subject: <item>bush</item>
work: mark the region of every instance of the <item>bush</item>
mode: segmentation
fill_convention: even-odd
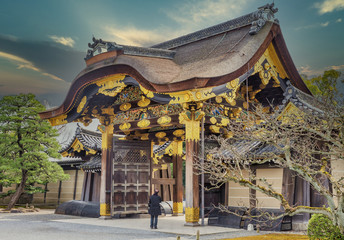
[[[310,220],[309,221],[307,232],[308,236],[310,240],[320,240],[324,239],[329,240],[344,240],[344,236],[340,233],[338,226],[333,225],[332,221],[325,215],[321,214],[313,214]]]

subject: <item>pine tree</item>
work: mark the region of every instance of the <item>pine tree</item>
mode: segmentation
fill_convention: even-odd
[[[36,100],[34,94],[22,94],[15,96],[4,96],[0,103],[0,183],[4,186],[8,186],[12,184],[17,184],[17,188],[11,196],[7,209],[11,209],[17,202],[24,192],[33,193],[41,191],[40,187],[35,187],[34,184],[44,184],[50,182],[67,179],[68,175],[64,174],[63,169],[56,163],[49,161],[49,157],[56,158],[60,157],[58,151],[60,147],[55,138],[57,134],[47,121],[40,119],[38,113],[45,110],[44,106],[40,102]]]

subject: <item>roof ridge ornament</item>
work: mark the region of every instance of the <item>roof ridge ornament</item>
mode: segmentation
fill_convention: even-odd
[[[249,32],[250,35],[254,35],[258,33],[261,28],[265,25],[267,21],[273,21],[277,23],[279,23],[278,19],[273,15],[277,12],[278,12],[278,8],[274,8],[274,3],[270,4],[267,4],[260,7],[259,6],[257,11],[253,13],[255,17],[258,20],[253,21],[250,29]]]
[[[120,45],[115,42],[104,41],[104,40],[93,37],[92,39],[93,43],[88,43],[88,47],[92,49],[87,50],[87,54],[85,58],[84,57],[85,61],[89,59],[98,54],[105,53],[103,52],[117,51],[121,51],[122,54],[138,56],[142,56],[155,57],[162,58],[173,59],[174,56],[176,52],[171,50],[155,48],[144,47],[124,45]]]
[[[119,45],[118,46],[116,42],[111,42],[102,40],[100,37],[100,39],[96,39],[93,35],[92,39],[93,43],[88,43],[88,47],[90,48],[92,48],[87,50],[87,54],[85,58],[84,57],[85,61],[93,57],[94,55],[94,53],[98,52],[98,54],[105,52],[107,52],[117,50],[123,50],[123,46]]]

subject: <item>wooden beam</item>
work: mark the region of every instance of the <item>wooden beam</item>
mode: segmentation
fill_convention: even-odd
[[[175,183],[175,179],[173,178],[153,178],[152,180],[152,184],[167,185],[174,185]]]

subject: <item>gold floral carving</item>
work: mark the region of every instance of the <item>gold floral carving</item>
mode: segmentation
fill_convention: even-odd
[[[157,120],[158,124],[162,125],[163,126],[169,124],[171,121],[171,117],[167,116],[163,116],[161,117]]]
[[[114,108],[110,106],[110,107],[105,108],[103,107],[102,106],[101,111],[102,115],[105,115],[114,116]]]
[[[216,124],[217,120],[215,117],[212,117],[211,116],[210,121],[212,124]]]
[[[151,100],[147,98],[143,96],[142,95],[142,99],[138,102],[138,106],[143,107],[145,107],[149,105],[151,101],[149,101]]]
[[[174,136],[178,137],[182,137],[185,133],[185,131],[181,129],[177,129],[179,130],[176,130],[173,132]]]
[[[125,131],[129,129],[130,129],[131,125],[131,124],[127,122],[122,124],[119,126],[119,128],[120,130]]]
[[[80,102],[77,108],[77,113],[80,113],[84,107],[87,101],[87,96],[84,96]]]
[[[131,104],[129,103],[124,103],[120,105],[120,110],[122,111],[126,111],[130,109],[131,108]]]
[[[146,119],[144,119],[140,121],[137,123],[137,126],[141,128],[145,128],[149,126],[150,125],[150,121]]]
[[[227,118],[222,118],[221,120],[221,124],[220,122],[221,126],[227,126],[230,122],[231,121]]]
[[[199,209],[197,206],[196,208],[190,207],[186,207],[185,210],[185,218],[186,222],[192,223],[200,221],[199,220]]]
[[[211,125],[209,128],[212,133],[220,133],[220,127],[219,127],[215,125]]]
[[[216,95],[215,100],[217,103],[222,103],[223,99],[221,96],[217,96]]]
[[[96,83],[100,88],[99,87],[98,93],[100,93],[106,96],[109,96],[114,97],[126,87],[126,84],[122,81],[125,77],[125,75],[119,74],[120,75],[115,75],[108,77],[105,78],[101,80]]]
[[[89,116],[85,116],[83,117],[78,119],[75,121],[83,123],[86,127],[87,126],[91,123],[92,123],[92,120]]]
[[[229,81],[230,87],[231,88],[237,88],[239,85],[239,78],[237,78],[235,79],[230,82]],[[227,88],[229,88],[228,85]]]
[[[211,87],[207,87],[209,88],[186,90],[187,91],[182,91],[170,93],[165,94],[169,96],[173,99],[169,102],[169,104],[182,103],[200,101],[216,97],[215,93],[212,92],[213,88]],[[151,91],[146,89],[142,86],[140,84],[140,88],[145,95],[149,98],[153,98],[155,93]]]
[[[254,67],[254,71],[252,75],[259,73],[259,77],[261,78],[262,84],[263,85],[259,87],[262,89],[268,84],[271,78],[275,79],[274,80],[274,87],[278,87],[280,85],[279,76],[283,79],[289,78],[283,66],[280,61],[275,49],[272,44],[270,44],[264,53],[257,62]]]
[[[180,123],[185,125],[185,132],[186,130],[185,139],[188,141],[198,141],[200,138],[200,120],[204,117],[205,113],[203,111],[199,110],[193,111],[185,110],[185,111],[179,114],[179,121]]]
[[[159,132],[155,134],[156,137],[160,139],[164,138],[166,135],[166,133],[164,132]]]
[[[255,90],[251,92],[249,92],[249,96],[250,100],[256,99],[255,98],[256,94],[260,92],[261,90],[262,89],[259,89]]]
[[[140,138],[141,136],[141,140],[146,141],[144,140],[149,140],[149,133],[144,133],[146,134],[141,134]]]

